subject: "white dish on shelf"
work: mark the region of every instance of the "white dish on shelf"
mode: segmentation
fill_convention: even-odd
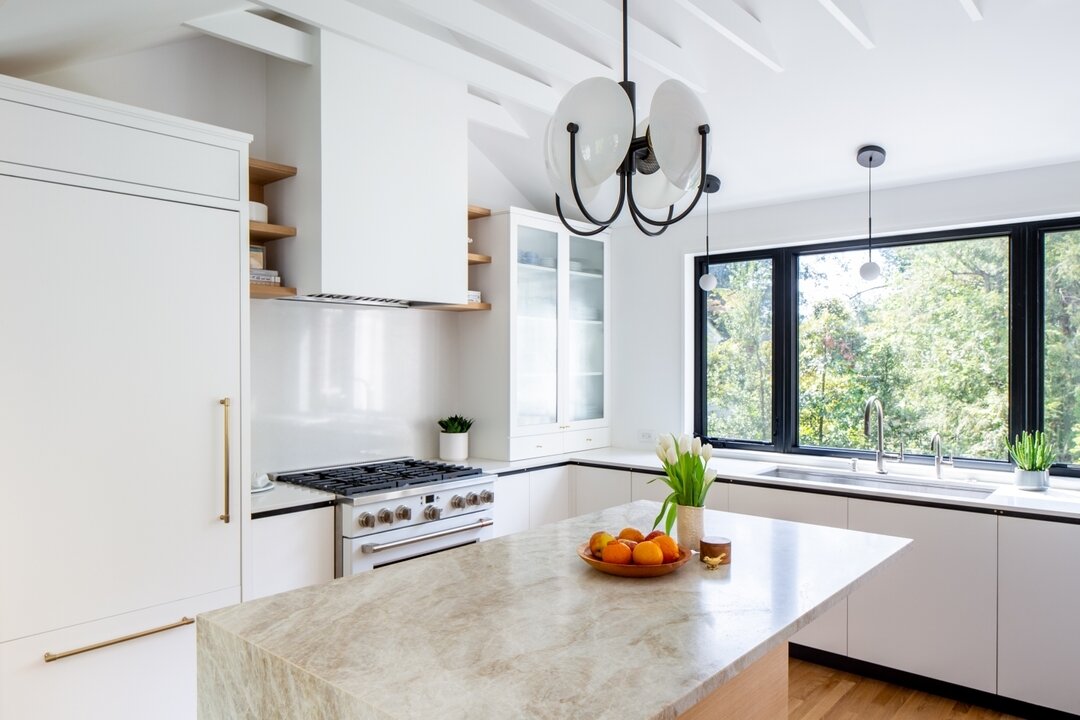
[[[263,203],[253,201],[249,201],[249,218],[251,221],[264,223],[268,222],[268,206]]]

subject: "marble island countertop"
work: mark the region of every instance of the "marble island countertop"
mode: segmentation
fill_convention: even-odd
[[[200,615],[197,622],[200,719],[298,717],[411,719],[440,718],[671,718],[687,710],[836,603],[911,542],[905,539],[707,510],[704,530],[731,538],[733,563],[711,572],[695,558],[672,575],[639,581],[599,574],[576,557],[575,548],[598,528],[649,527],[660,505],[640,501],[521,533]]]

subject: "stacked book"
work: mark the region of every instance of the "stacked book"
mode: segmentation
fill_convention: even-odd
[[[280,286],[281,280],[278,271],[274,270],[252,268],[249,271],[251,284],[258,285]]]

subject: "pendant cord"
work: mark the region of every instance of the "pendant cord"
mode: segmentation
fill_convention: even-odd
[[[709,245],[709,197],[706,193],[706,237],[705,235],[706,243],[706,271],[708,268],[709,258],[710,254]]]
[[[873,163],[871,156],[871,161],[868,166],[868,261],[872,263],[872,179]]]
[[[623,0],[623,48],[623,74],[624,82],[629,82],[628,73],[628,0]]]

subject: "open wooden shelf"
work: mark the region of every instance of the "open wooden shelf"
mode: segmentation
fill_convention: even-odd
[[[272,162],[254,158],[249,158],[249,184],[262,186],[297,175],[297,168],[292,166]]]
[[[469,252],[468,255],[468,265],[489,264],[493,261],[491,256],[474,253]]]
[[[295,288],[284,287],[271,285],[250,284],[250,297],[253,299],[270,299],[290,296],[294,296],[298,293]]]
[[[493,306],[489,303],[480,302],[482,303],[452,304],[444,304],[422,305],[414,306],[415,308],[432,310],[456,312],[483,311],[490,311]]]
[[[468,219],[470,220],[490,216],[491,212],[489,209],[478,206],[468,205]]]
[[[250,242],[253,244],[259,244],[287,237],[293,237],[297,234],[295,227],[250,221]]]

